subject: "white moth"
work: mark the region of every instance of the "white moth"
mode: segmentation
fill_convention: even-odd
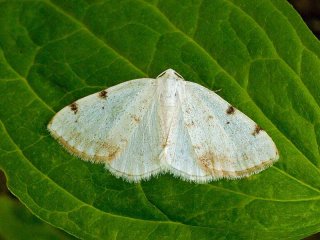
[[[83,98],[67,106],[57,113],[48,125],[49,132],[71,153],[85,160],[105,164],[106,168],[117,177],[122,177],[127,180],[137,182],[163,172],[169,172],[185,180],[202,183],[223,178],[233,179],[245,177],[263,170],[278,159],[278,152],[274,143],[267,133],[248,117],[213,92],[195,83],[186,81],[172,69],[168,69],[155,79],[145,78],[128,81]]]

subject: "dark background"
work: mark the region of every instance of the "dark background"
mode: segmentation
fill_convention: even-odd
[[[320,38],[320,0],[288,0],[300,14],[305,22],[319,40]],[[18,201],[8,190],[6,186],[6,180],[4,174],[0,170],[0,195],[6,195],[15,200],[16,201]],[[304,239],[307,240],[320,240],[320,233],[319,233]]]
[[[320,1],[318,0],[288,0],[295,8],[300,14],[308,26],[313,32],[318,39],[320,38]]]

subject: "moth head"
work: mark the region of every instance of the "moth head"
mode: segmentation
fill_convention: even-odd
[[[167,70],[158,75],[157,78],[174,78],[178,80],[179,79],[184,79],[181,75],[174,70],[172,69],[167,69]]]

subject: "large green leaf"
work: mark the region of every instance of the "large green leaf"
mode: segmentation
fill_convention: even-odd
[[[94,239],[298,239],[320,230],[320,127],[320,60],[320,45],[290,5],[283,0],[190,0],[186,1],[162,0],[145,1],[141,0],[55,0],[49,1],[33,0],[23,1],[1,0],[0,5],[0,120],[0,166],[6,173],[10,190],[39,217],[81,238]],[[221,89],[220,95],[256,121],[272,136],[280,151],[280,160],[276,165],[257,175],[237,181],[220,181],[207,184],[194,184],[182,181],[167,174],[140,184],[131,184],[115,178],[101,166],[82,161],[69,155],[46,131],[46,125],[55,112],[76,99],[127,80],[145,76],[155,76],[168,67],[175,69],[187,79],[197,82],[211,89]]]

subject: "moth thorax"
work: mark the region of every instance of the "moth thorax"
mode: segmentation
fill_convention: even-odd
[[[175,78],[167,78],[165,79],[159,79],[159,86],[160,102],[162,105],[170,107],[171,106],[177,106],[178,92],[179,81]]]

